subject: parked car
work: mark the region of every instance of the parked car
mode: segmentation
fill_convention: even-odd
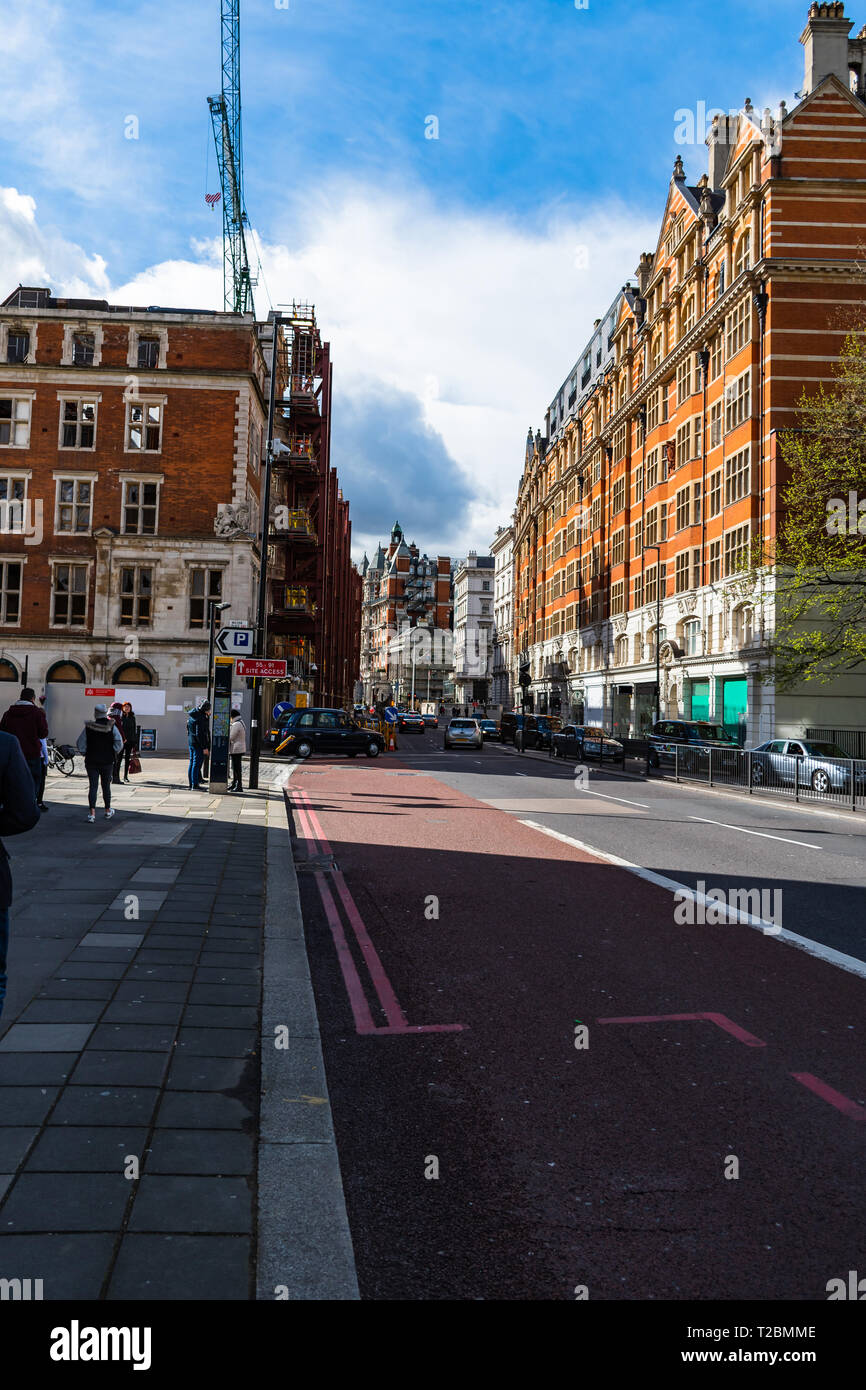
[[[851,786],[851,764],[844,750],[835,743],[796,739],[783,739],[764,742],[751,750],[751,777],[754,785],[792,785],[796,782],[821,794],[837,791],[848,792]],[[854,777],[858,792],[866,791],[866,763],[859,761],[854,764]]]
[[[363,727],[340,709],[296,709],[280,719],[275,750],[276,754],[304,759],[315,753],[332,754],[345,754],[352,759],[362,753],[371,758],[377,757],[385,747],[384,737],[376,731]]]
[[[523,747],[530,749],[550,749],[553,735],[561,730],[561,721],[558,717],[549,715],[528,715],[522,733]]]
[[[733,736],[728,734],[723,726],[705,721],[662,720],[655,723],[647,739],[649,765],[656,768],[663,764],[674,764],[678,756],[682,756],[685,750],[694,750],[696,763],[699,759],[700,750],[721,749],[730,752],[732,764],[738,760],[739,746]]]
[[[446,750],[456,747],[471,747],[480,751],[483,747],[483,735],[478,723],[475,719],[467,718],[457,718],[449,721],[444,734],[444,746]]]
[[[516,744],[518,732],[522,731],[529,716],[523,713],[509,712],[504,712],[501,717],[500,724],[500,742]]]
[[[594,761],[624,762],[624,744],[606,735],[601,728],[593,726],[580,726],[568,725],[553,735],[553,751],[554,757],[573,759],[579,762]]]
[[[482,719],[477,721],[481,730],[483,739],[488,740],[497,740],[501,737],[499,727],[493,719]]]
[[[401,731],[419,733],[425,732],[425,721],[421,714],[410,711],[405,711],[399,715],[398,726]]]

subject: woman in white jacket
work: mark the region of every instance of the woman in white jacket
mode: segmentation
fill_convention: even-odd
[[[228,788],[229,792],[242,792],[242,759],[247,750],[246,731],[239,709],[232,709],[229,736],[229,749],[232,771],[232,782]]]

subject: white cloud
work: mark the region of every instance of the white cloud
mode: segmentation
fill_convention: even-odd
[[[557,207],[529,229],[501,216],[439,207],[426,194],[343,184],[287,206],[285,224],[263,248],[265,276],[274,302],[314,301],[323,336],[331,341],[336,392],[361,400],[371,379],[417,398],[423,419],[441,435],[448,452],[474,488],[475,504],[454,517],[448,535],[417,536],[423,548],[485,549],[497,525],[510,519],[528,425],[541,425],[545,410],[619,286],[632,274],[640,252],[654,245],[658,224],[613,201],[579,210]],[[222,306],[222,254],[220,240],[194,244],[189,257],[147,267],[125,284],[113,286],[104,261],[52,232],[41,231],[32,198],[9,189],[0,202],[0,254],[8,281],[52,284],[57,293],[96,294],[118,303]],[[393,521],[387,496],[382,496],[382,536]],[[333,462],[339,469],[341,440],[335,429]],[[267,308],[263,285],[256,294],[260,314]],[[368,533],[355,539],[369,543],[378,538]]]

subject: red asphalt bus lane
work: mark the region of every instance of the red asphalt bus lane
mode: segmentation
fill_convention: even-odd
[[[862,1044],[866,982],[738,923],[688,927],[673,923],[673,894],[391,760],[373,765],[320,761],[297,768],[287,788],[324,1051],[362,1292],[369,1297],[569,1298],[580,1283],[602,1298],[822,1298],[827,1280],[854,1266],[866,1109],[866,1061]],[[424,1176],[435,1157],[439,1176]]]

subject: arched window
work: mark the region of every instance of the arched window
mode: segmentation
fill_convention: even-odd
[[[14,682],[18,682],[20,678],[17,668],[9,660],[0,660],[0,681]]]
[[[651,352],[651,371],[659,366],[661,362],[662,352],[662,335],[660,331],[653,340]]]
[[[614,662],[615,666],[624,666],[628,664],[628,638],[625,636],[620,636],[616,638]]]
[[[639,633],[633,637],[633,664],[641,664],[643,657],[643,649],[642,635]]]
[[[113,684],[117,686],[138,685],[149,686],[153,684],[153,678],[147,668],[140,663],[134,662],[121,664],[115,671],[113,677]]]
[[[695,319],[695,301],[694,296],[690,296],[684,307],[682,318],[682,331],[683,335],[687,334],[694,325]]]
[[[750,231],[746,230],[742,235],[738,244],[737,249],[735,263],[735,277],[750,268]]]
[[[47,673],[45,682],[70,683],[86,683],[86,677],[84,671],[77,663],[70,661],[62,661],[54,664]]]

